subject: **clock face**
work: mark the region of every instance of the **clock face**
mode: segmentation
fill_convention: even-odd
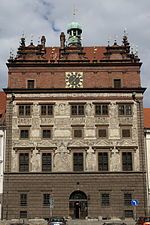
[[[83,88],[83,72],[66,72],[66,88]]]

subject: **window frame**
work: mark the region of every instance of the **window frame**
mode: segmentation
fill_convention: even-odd
[[[18,104],[18,117],[31,117],[31,104]]]
[[[72,138],[75,139],[80,139],[84,138],[84,127],[82,126],[72,126]],[[81,136],[76,136],[75,133],[77,131],[81,131]]]
[[[118,116],[121,117],[125,117],[123,116],[128,117],[132,117],[133,115],[133,104],[131,103],[118,103]]]
[[[118,89],[122,88],[122,80],[120,78],[115,78],[113,79],[113,88]],[[119,85],[118,84],[119,83]],[[118,82],[119,81],[119,82]],[[117,83],[118,82],[118,83]],[[117,84],[116,84],[117,83]]]
[[[50,207],[50,195],[51,197],[50,193],[43,193],[43,202],[42,203],[43,207]]]
[[[121,138],[126,139],[131,139],[132,137],[132,127],[131,126],[121,125],[120,126]],[[127,131],[129,131],[129,136],[124,136],[123,133],[125,131],[129,130]]]
[[[98,140],[99,139],[107,139],[108,137],[108,126],[103,126],[97,125],[96,128],[96,132]],[[101,131],[104,130],[106,131],[106,136],[100,136],[99,133],[100,129]]]
[[[49,104],[45,103],[40,103],[40,116],[43,117],[53,117],[54,115],[54,104],[52,103],[47,103]]]
[[[52,139],[52,128],[44,127],[42,127],[41,132],[42,134],[41,135],[42,139]],[[49,135],[44,137],[44,133],[46,132],[51,132],[49,134],[51,135],[49,137]],[[48,133],[47,133],[47,134],[48,134]]]
[[[41,171],[44,172],[52,172],[52,153],[50,152],[42,152],[41,155]],[[47,155],[51,156],[50,157],[50,162],[49,160],[50,163],[49,164],[45,164],[43,160],[44,158],[43,159],[44,154]],[[46,168],[48,169],[44,169],[44,167]]]
[[[20,173],[23,173],[30,172],[30,153],[28,152],[19,152],[18,158],[19,156],[18,161],[19,168],[18,169]],[[23,156],[23,153],[25,158],[25,155],[28,155],[28,159],[27,157],[28,161],[27,159],[26,162],[23,163],[22,161],[22,164],[20,160],[22,159],[20,158],[22,153]],[[22,170],[21,168],[22,166]]]
[[[34,89],[35,87],[35,80],[33,79],[28,79],[27,82],[27,89]],[[31,83],[30,84],[30,82],[31,82]],[[31,86],[30,87],[30,85],[31,85]]]
[[[98,154],[98,159],[97,157],[98,163],[98,171],[103,172],[107,171],[105,172],[109,171],[109,152],[107,151],[99,151]],[[102,156],[102,160],[100,161],[100,154]],[[105,160],[104,162],[103,160],[104,158]],[[106,156],[106,160],[105,158]]]
[[[131,202],[133,195],[131,192],[127,191],[125,192],[124,193],[124,206],[131,206]]]
[[[20,135],[19,136],[20,139],[22,140],[23,139],[23,140],[26,140],[30,138],[30,128],[29,127],[22,127],[19,129]],[[25,134],[26,131],[27,133]],[[24,132],[24,133],[23,133]],[[24,135],[23,134],[24,134]],[[22,136],[23,135],[23,136]],[[26,136],[27,135],[27,136]]]
[[[109,114],[109,103],[94,103],[95,107],[95,116],[101,116],[106,117],[107,116],[108,118]],[[107,109],[105,109],[106,106]]]
[[[70,113],[71,117],[84,117],[85,115],[85,103],[71,103],[70,106]],[[73,108],[74,106],[74,110]],[[83,108],[80,108],[81,107]]]
[[[124,211],[124,217],[127,218],[134,218],[134,213],[132,209],[127,209],[125,210]],[[128,215],[133,215],[131,216],[126,216]]]
[[[27,193],[20,193],[20,206],[22,207],[26,207],[28,204],[28,198]]]
[[[83,172],[85,167],[84,162],[85,158],[84,160],[84,152],[82,151],[74,151],[73,154],[72,158],[73,156],[73,161],[72,159],[73,163],[73,172]],[[81,156],[82,155],[81,159],[79,158],[77,159],[78,158],[75,159],[76,156],[74,155],[80,155]],[[82,159],[82,163],[77,163],[81,161]],[[76,160],[76,163],[75,161]]]
[[[126,171],[124,172],[130,171],[128,172],[133,171],[133,153],[130,151],[123,151],[122,154],[122,171]],[[131,155],[130,162],[129,160],[128,156],[129,158]],[[124,158],[125,156],[126,153],[126,159]]]
[[[110,207],[110,193],[106,191],[107,192],[101,192],[101,206],[104,207]]]

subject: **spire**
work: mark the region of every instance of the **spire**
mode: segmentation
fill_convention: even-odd
[[[130,53],[130,45],[128,41],[128,37],[127,34],[128,36],[127,31],[128,30],[124,29],[124,33],[122,42],[126,49],[126,52],[129,53]]]

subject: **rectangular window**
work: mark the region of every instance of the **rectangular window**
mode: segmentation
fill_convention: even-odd
[[[108,136],[108,128],[106,127],[97,127],[97,132],[98,138],[107,138]]]
[[[110,198],[109,193],[102,193],[101,196],[101,206],[104,206],[105,207],[110,205]]]
[[[29,89],[33,89],[35,86],[35,81],[33,80],[27,80],[27,88]]]
[[[132,194],[130,193],[124,193],[124,205],[127,206],[131,206]]]
[[[21,129],[20,132],[20,138],[23,139],[28,139],[29,137],[29,130],[27,129]]]
[[[19,172],[29,172],[29,153],[20,153],[19,156]]]
[[[84,104],[78,104],[80,105],[74,104],[76,105],[71,105],[71,115],[76,116],[83,116],[84,114]]]
[[[83,136],[83,128],[79,127],[74,127],[72,128],[73,130],[73,138],[82,138]]]
[[[95,104],[95,115],[105,116],[108,115],[108,104]]]
[[[122,128],[121,130],[122,138],[131,138],[131,129],[127,128]]]
[[[133,212],[133,210],[125,210],[124,213],[125,218],[133,218],[134,217]]]
[[[131,116],[132,114],[132,105],[130,104],[119,104],[118,106],[118,110],[119,116]]]
[[[101,171],[108,171],[108,153],[106,152],[99,152],[98,155],[98,170]]]
[[[51,129],[43,129],[42,132],[42,138],[48,139],[51,138]]]
[[[44,116],[52,116],[53,114],[53,104],[49,104],[47,105],[41,105],[41,115]]]
[[[121,79],[114,79],[114,88],[117,88],[115,89],[120,88],[121,88]]]
[[[30,116],[31,112],[31,105],[19,105],[19,116]]]
[[[52,169],[52,158],[51,153],[42,153],[42,172],[51,171]]]
[[[50,204],[50,194],[48,193],[44,193],[43,196],[43,206],[49,206]]]
[[[122,155],[122,170],[125,171],[132,171],[132,153],[130,152],[123,152]]]
[[[83,157],[83,153],[79,152],[77,153],[73,153],[73,170],[76,171],[83,171],[84,169],[84,164],[83,166],[84,161]]]
[[[26,193],[22,193],[21,195],[20,193],[20,206],[27,206],[27,194]]]
[[[20,211],[20,218],[23,219],[27,218],[27,211]]]

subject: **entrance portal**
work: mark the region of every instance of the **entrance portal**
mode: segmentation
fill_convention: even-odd
[[[69,202],[69,215],[70,215],[72,219],[85,219],[85,218],[88,214],[88,206],[87,197],[85,193],[81,191],[75,191],[70,195]]]

